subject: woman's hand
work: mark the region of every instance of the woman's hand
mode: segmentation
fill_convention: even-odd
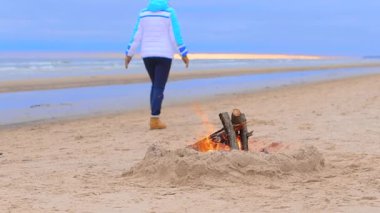
[[[188,57],[187,56],[183,56],[182,59],[182,60],[185,64],[186,68],[190,67],[189,66],[190,61]]]
[[[125,69],[128,69],[128,66],[132,59],[132,57],[130,56],[126,56],[125,59]]]

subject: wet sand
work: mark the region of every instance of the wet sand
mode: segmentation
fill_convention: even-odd
[[[150,83],[140,83],[136,84],[118,85],[62,89],[11,93],[0,93],[0,114],[0,126],[21,123],[46,120],[55,120],[65,118],[82,117],[119,112],[125,112],[140,109],[149,108],[149,104],[147,100],[149,99]],[[307,71],[274,73],[247,75],[223,77],[208,79],[194,79],[181,81],[171,82],[166,86],[165,100],[165,104],[171,105],[182,103],[191,103],[195,100],[200,101],[208,99],[217,96],[227,96],[232,94],[265,90],[269,88],[277,88],[286,85],[290,85],[305,84],[367,75],[380,74],[380,70],[375,68],[362,69]],[[185,93],[187,98],[182,98]]]
[[[44,90],[68,88],[87,87],[95,86],[116,85],[148,82],[150,78],[145,74],[128,74],[127,70],[125,75],[108,75],[86,76],[52,78],[34,79],[24,80],[2,81],[0,83],[0,93],[24,91]],[[212,70],[200,70],[188,72],[172,72],[169,81],[174,81],[201,78],[213,78],[223,76],[233,76],[266,73],[286,72],[295,71],[322,70],[340,69],[361,68],[365,68],[380,67],[380,63],[376,62],[369,62],[365,63],[358,63],[336,64],[324,65],[302,66],[277,67],[261,68],[224,69]]]
[[[170,127],[162,131],[149,131],[147,126],[149,117],[146,110],[83,119],[60,121],[4,128],[0,130],[0,212],[49,212],[56,211],[79,212],[378,212],[380,208],[380,75],[374,75],[312,84],[285,87],[259,92],[213,97],[211,100],[164,107],[163,118]],[[290,156],[297,160],[303,152],[295,144],[315,147],[323,156],[324,162],[317,167],[300,171],[296,169],[269,175],[265,164],[257,164],[256,173],[251,173],[247,176],[240,170],[222,169],[227,167],[213,167],[212,174],[207,172],[199,173],[199,179],[213,180],[218,172],[227,172],[232,175],[245,177],[242,182],[225,179],[225,173],[216,181],[199,181],[194,176],[191,183],[178,181],[175,176],[171,177],[158,175],[151,179],[128,176],[134,166],[141,164],[150,146],[156,144],[168,150],[182,149],[208,134],[210,125],[205,126],[204,121],[208,119],[210,124],[216,128],[220,126],[217,113],[224,111],[230,111],[234,108],[239,108],[246,113],[250,129],[255,130],[253,138],[257,142],[269,143],[278,142],[295,148],[294,155],[285,155],[278,159],[286,159]],[[292,165],[303,164],[302,168],[309,167],[301,161],[296,161]],[[177,184],[166,184],[172,180]],[[239,153],[232,153],[240,158]]]

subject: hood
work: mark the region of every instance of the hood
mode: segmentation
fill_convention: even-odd
[[[156,11],[165,10],[170,7],[168,5],[168,0],[149,0],[149,6],[148,4],[147,10],[155,12]]]

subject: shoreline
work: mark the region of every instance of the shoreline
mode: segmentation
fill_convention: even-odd
[[[149,82],[149,77],[145,74],[133,74],[127,75],[107,75],[71,77],[37,79],[9,81],[0,82],[0,93],[7,93],[25,91],[46,90],[55,89],[74,88],[98,86],[117,85]],[[376,62],[371,62],[367,63],[359,63],[337,64],[324,65],[306,66],[273,67],[265,68],[251,68],[211,70],[202,70],[187,72],[172,72],[169,81],[174,81],[194,79],[205,78],[209,78],[245,75],[269,73],[275,73],[295,71],[329,70],[336,69],[345,69],[368,68],[380,67],[380,63]]]
[[[128,109],[120,111],[110,112],[98,112],[90,114],[82,115],[67,116],[63,117],[30,121],[25,122],[8,124],[4,125],[0,125],[0,132],[10,129],[24,128],[29,126],[38,125],[54,124],[56,125],[63,122],[72,122],[90,119],[95,119],[100,117],[117,116],[128,114],[148,114],[148,106],[143,109]],[[237,93],[224,95],[223,97],[226,99],[233,99],[238,93],[238,96],[252,96],[259,95],[267,93],[279,91],[283,89],[297,89],[297,88],[301,89],[304,87],[309,87],[317,85],[329,84],[329,83],[349,81],[357,79],[364,79],[374,77],[380,77],[380,74],[369,74],[362,76],[351,76],[343,78],[311,82],[296,84],[287,84],[277,87],[268,87],[258,90],[252,90],[242,91]],[[184,101],[176,102],[169,102],[164,108],[170,107],[168,108],[185,106],[192,102],[197,103],[201,103],[210,104],[216,102],[220,99],[220,95],[212,97],[202,98],[198,100],[193,100],[189,102]]]
[[[7,103],[0,107],[0,128],[12,125],[37,122],[41,121],[58,120],[68,118],[85,118],[94,115],[102,115],[113,114],[116,112],[132,112],[140,108],[148,109],[148,92],[149,84],[132,84],[130,85],[123,85],[96,87],[77,88],[60,90],[50,90],[30,92],[10,93],[0,94],[0,102]],[[226,77],[222,77],[208,80],[204,79],[196,79],[179,82],[171,82],[167,87],[166,100],[163,106],[206,101],[218,97],[232,98],[231,95],[238,94],[252,94],[270,89],[282,88],[300,85],[305,85],[342,79],[354,78],[358,76],[375,76],[380,74],[379,69],[353,69],[349,70],[312,71],[300,72],[276,73],[244,76]],[[187,98],[182,98],[185,93]]]

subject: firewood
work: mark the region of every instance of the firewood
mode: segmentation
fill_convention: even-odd
[[[225,113],[220,113],[219,116],[223,125],[225,131],[228,137],[229,145],[230,146],[232,150],[239,150],[239,146],[238,146],[236,138],[236,134],[229,115],[227,112],[223,112]]]
[[[240,136],[241,146],[242,144],[241,149],[247,151],[248,151],[248,132],[246,122],[246,118],[244,113],[240,113],[242,112],[238,109],[234,109],[231,116],[231,120],[233,125],[234,125],[235,133]]]
[[[220,150],[224,151],[229,150],[240,150],[249,151],[248,138],[253,135],[253,131],[248,132],[247,127],[247,121],[244,113],[237,109],[234,109],[231,116],[226,112],[218,114],[223,125],[223,128],[213,133],[190,147],[196,150],[201,151]]]
[[[240,130],[240,136],[242,144],[242,150],[246,151],[250,151],[247,149],[249,149],[248,144],[248,132],[247,127],[245,114],[243,112],[240,116],[242,124],[241,122],[241,124],[242,126]]]
[[[236,125],[241,123],[241,111],[238,109],[234,109],[231,116],[231,121],[233,125]]]

